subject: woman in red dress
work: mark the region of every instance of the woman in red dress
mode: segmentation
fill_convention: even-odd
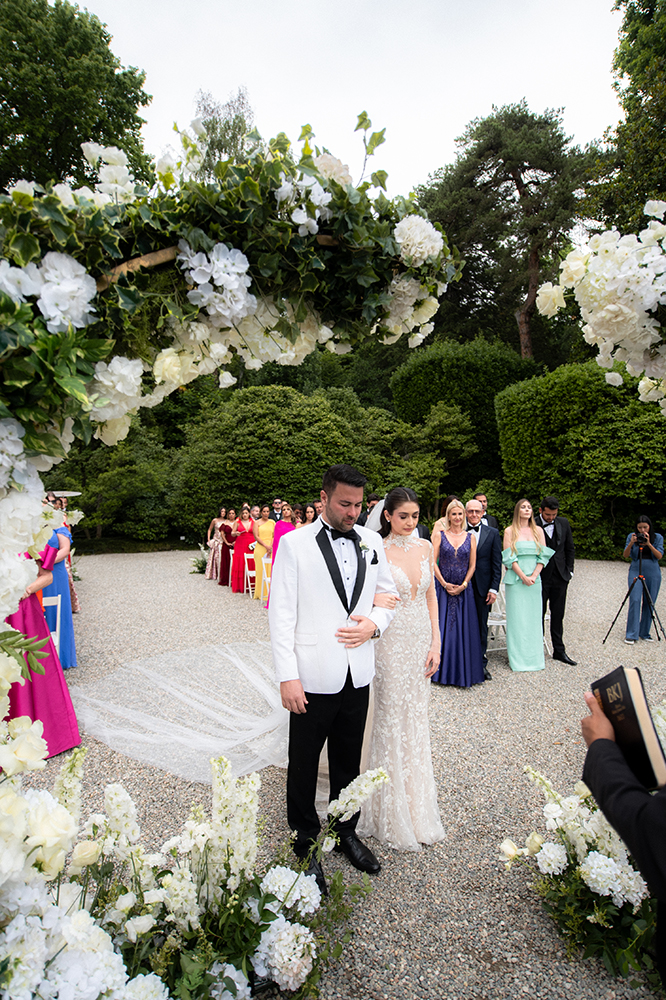
[[[249,553],[248,567],[250,572],[254,573],[254,558],[250,549],[255,541],[253,531],[254,523],[250,515],[250,509],[248,505],[244,505],[235,526],[237,537],[234,546],[231,577],[232,585],[232,591],[236,593],[243,593],[245,589],[245,556]]]
[[[220,553],[220,558],[219,585],[226,586],[230,585],[231,562],[234,544],[237,534],[234,529],[236,521],[236,516],[235,509],[229,508],[227,518],[219,524],[219,530],[220,536],[222,543]]]

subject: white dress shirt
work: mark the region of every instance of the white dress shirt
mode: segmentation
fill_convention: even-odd
[[[358,558],[356,546],[352,539],[341,537],[334,539],[330,533],[334,528],[321,516],[322,523],[329,529],[329,539],[340,570],[348,603],[350,605],[356,580],[358,565]]]

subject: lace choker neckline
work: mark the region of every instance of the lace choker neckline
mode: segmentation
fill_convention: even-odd
[[[391,533],[384,541],[385,548],[394,545],[398,547],[407,549],[419,543],[419,539],[413,538],[411,535],[407,536],[401,536]]]

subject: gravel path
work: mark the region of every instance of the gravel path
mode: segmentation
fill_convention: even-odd
[[[568,960],[561,940],[531,889],[529,869],[515,866],[508,874],[498,859],[497,846],[507,835],[521,841],[533,828],[543,832],[540,795],[521,772],[530,763],[567,793],[580,776],[585,752],[578,722],[584,711],[581,694],[591,682],[621,663],[640,666],[649,698],[654,704],[666,696],[665,643],[624,645],[625,611],[604,647],[602,639],[627,589],[625,564],[580,561],[570,588],[565,628],[567,651],[579,664],[573,668],[546,658],[546,671],[512,675],[504,651],[491,654],[492,681],[468,690],[435,687],[432,694],[430,714],[435,771],[447,837],[442,844],[415,854],[401,854],[370,842],[384,866],[369,898],[351,919],[355,937],[321,983],[321,1000],[512,1000],[523,997],[576,1000],[616,1000],[654,996],[646,986],[632,989],[626,981],[613,979],[594,961]],[[259,602],[234,594],[199,575],[189,575],[191,553],[166,553],[91,556],[79,558],[81,613],[74,617],[80,667],[67,673],[68,682],[88,686],[133,659],[215,643],[268,639],[267,617]],[[146,841],[156,846],[177,831],[194,800],[209,804],[210,787],[185,781],[122,756],[84,734],[87,752],[83,815],[101,805],[104,784],[120,780],[135,799]],[[264,852],[268,855],[287,835],[284,802],[285,772],[274,767],[262,771],[261,807],[266,820]],[[354,881],[354,871],[335,855],[325,861],[328,873],[341,866],[348,882]],[[58,759],[30,780],[51,786]]]

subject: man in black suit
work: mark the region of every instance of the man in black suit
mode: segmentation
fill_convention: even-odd
[[[366,523],[369,515],[381,498],[377,493],[371,493],[367,496],[366,503],[366,510],[361,513],[357,521],[357,525],[364,526]]]
[[[653,897],[657,899],[657,924],[654,946],[658,970],[666,987],[666,788],[660,789],[654,796],[637,780],[616,743],[613,727],[592,694],[587,692],[585,698],[591,714],[581,721],[582,732],[588,748],[582,778],[590,789],[599,807],[626,844]]]
[[[281,520],[281,514],[282,502],[280,498],[274,498],[273,505],[269,515],[270,519],[274,520],[276,522]]]
[[[548,496],[543,499],[536,522],[544,531],[547,547],[553,550],[554,554],[541,572],[542,600],[542,616],[545,617],[547,605],[550,601],[550,629],[553,648],[553,659],[575,666],[576,662],[567,655],[563,641],[563,621],[565,610],[568,584],[573,574],[575,551],[570,523],[566,518],[559,516],[559,500],[553,496]]]
[[[487,663],[488,617],[491,606],[496,600],[501,578],[502,563],[500,535],[498,529],[482,524],[483,506],[479,500],[473,499],[466,504],[466,511],[468,530],[476,536],[476,566],[472,581],[473,590],[479,623],[484,662],[484,675],[487,680],[492,679]]]
[[[494,516],[487,513],[487,508],[488,504],[486,495],[482,493],[478,493],[474,495],[473,499],[481,504],[482,508],[481,524],[494,528],[499,531],[499,522]]]

